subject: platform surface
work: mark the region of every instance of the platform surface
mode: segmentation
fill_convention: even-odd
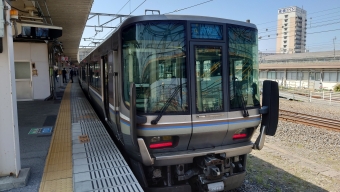
[[[75,192],[92,191],[143,191],[137,180],[113,141],[110,137],[102,123],[97,116],[81,90],[79,84],[73,84],[71,94],[72,124],[72,140],[73,162],[73,187]]]
[[[91,191],[143,191],[137,180],[115,144],[109,135],[82,91],[76,78],[74,78],[74,83],[65,84],[60,91],[61,100],[47,101],[30,101],[18,102],[19,137],[22,168],[29,168],[31,173],[26,186],[19,188],[9,190],[6,192],[35,192],[39,191],[44,192]],[[35,134],[36,130],[42,130],[42,128],[52,129],[52,134]]]

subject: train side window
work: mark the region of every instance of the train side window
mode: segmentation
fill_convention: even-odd
[[[95,64],[90,64],[89,73],[89,79],[90,85],[96,89],[100,94],[101,90],[101,67],[99,63],[93,63]]]
[[[257,58],[258,50],[257,34],[257,30],[244,27],[228,27],[229,45],[228,55],[229,61],[229,77],[230,109],[242,108],[244,102],[246,107],[254,107],[260,105],[259,99],[258,74],[259,67]]]

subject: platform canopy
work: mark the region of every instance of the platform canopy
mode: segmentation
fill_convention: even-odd
[[[73,63],[78,63],[77,58],[78,50],[80,42],[85,26],[88,17],[94,0],[28,0],[18,0],[14,1],[9,1],[13,9],[17,9],[19,13],[19,20],[22,19],[30,20],[32,22],[42,23],[55,26],[62,27],[62,36],[58,40],[62,42],[64,55],[69,57]]]

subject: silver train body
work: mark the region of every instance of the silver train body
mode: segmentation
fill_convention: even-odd
[[[123,146],[131,161],[131,167],[140,183],[146,191],[221,191],[236,188],[242,185],[245,176],[247,154],[251,152],[254,147],[251,137],[263,119],[263,114],[268,114],[268,108],[260,107],[258,85],[259,81],[257,54],[257,27],[250,23],[210,17],[163,15],[147,15],[128,18],[101,44],[82,61],[79,70],[81,87],[93,102],[100,116],[104,118],[118,140]],[[268,131],[262,121],[261,135],[258,149],[263,146],[264,136]]]

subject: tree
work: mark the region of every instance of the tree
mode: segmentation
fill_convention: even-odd
[[[338,83],[334,86],[333,90],[336,92],[340,92],[340,83]]]

